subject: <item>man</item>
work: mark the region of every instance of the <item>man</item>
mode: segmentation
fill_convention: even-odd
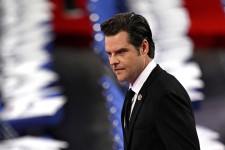
[[[121,118],[124,138],[124,149],[127,150],[200,150],[199,142],[196,130],[194,117],[190,99],[186,91],[177,79],[162,69],[154,60],[154,54],[155,48],[150,27],[144,17],[138,14],[132,13],[122,13],[115,16],[101,24],[101,29],[105,36],[105,49],[108,54],[110,64],[117,78],[120,82],[127,81],[130,83],[130,87],[129,91],[133,91],[134,94],[130,100],[128,92],[127,92],[124,104],[123,106]],[[130,103],[131,108],[128,107]]]

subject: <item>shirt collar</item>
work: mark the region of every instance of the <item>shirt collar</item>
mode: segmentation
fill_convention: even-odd
[[[146,67],[138,77],[134,83],[133,86],[130,84],[129,87],[132,88],[133,91],[137,94],[138,94],[145,81],[146,81],[149,75],[156,66],[156,61],[155,63],[154,58]]]

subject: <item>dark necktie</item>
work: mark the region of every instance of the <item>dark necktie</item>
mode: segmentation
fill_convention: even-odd
[[[134,90],[133,92],[131,88],[130,88],[127,93],[126,96],[125,100],[127,103],[126,107],[125,108],[125,127],[128,128],[129,128],[129,121],[131,110],[132,103],[132,99],[135,93]]]

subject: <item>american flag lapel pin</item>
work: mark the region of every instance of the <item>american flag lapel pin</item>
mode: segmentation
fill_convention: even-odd
[[[137,99],[140,101],[141,99],[142,101],[142,96],[143,95],[139,94]]]

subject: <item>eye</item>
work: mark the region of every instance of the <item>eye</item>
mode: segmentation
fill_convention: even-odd
[[[120,51],[118,51],[118,53],[119,55],[123,53],[125,51],[122,50]]]
[[[108,51],[107,53],[110,58],[111,54],[110,51],[109,53]]]
[[[122,49],[118,51],[117,54],[119,55],[123,55],[127,50],[126,49]]]

